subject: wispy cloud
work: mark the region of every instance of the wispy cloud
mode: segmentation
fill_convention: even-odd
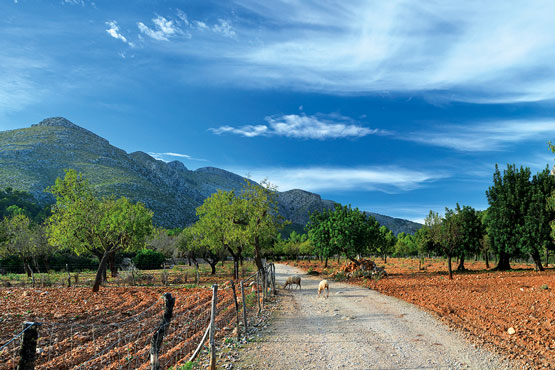
[[[280,168],[236,169],[232,171],[240,174],[249,174],[256,182],[266,178],[272,183],[277,185],[280,192],[292,189],[300,189],[317,192],[322,191],[379,191],[389,193],[396,193],[414,190],[427,184],[449,176],[445,173],[412,170],[396,166],[376,166],[372,167],[359,167],[355,168],[333,167]]]
[[[161,16],[156,16],[158,17],[152,19],[154,25],[153,29],[138,21],[137,25],[141,33],[153,39],[160,41],[170,41],[168,39],[181,33],[180,28],[176,25],[174,21]]]
[[[453,149],[460,151],[474,152],[485,151],[498,151],[506,149],[508,145],[534,139],[539,139],[544,138],[546,141],[555,135],[555,120],[513,120],[509,121],[501,121],[483,122],[479,124],[469,125],[443,125],[424,131],[411,133],[404,139],[425,144]]]
[[[203,162],[207,161],[206,159],[196,158],[186,154],[177,153],[169,152],[160,153],[152,152],[148,152],[149,155],[156,159],[166,162],[170,161],[166,158],[169,157],[174,157],[195,161],[203,161]]]
[[[233,38],[237,35],[231,24],[228,20],[223,19],[219,19],[217,24],[216,24],[211,28],[214,32],[222,34],[224,37]]]
[[[281,87],[337,94],[349,94],[375,92],[423,92],[450,100],[481,102],[500,102],[533,101],[555,98],[555,69],[549,62],[555,58],[555,36],[551,14],[555,13],[555,3],[541,0],[532,7],[527,4],[494,0],[487,3],[476,1],[454,2],[358,1],[275,1],[235,0],[237,13],[250,15],[234,17],[233,28],[228,19],[211,26],[199,20],[187,20],[195,29],[212,30],[226,36],[236,36],[233,44],[225,44],[220,40],[199,38],[198,44],[178,49],[180,53],[199,55],[207,61],[203,82],[208,77],[215,83],[229,83],[259,87]]]
[[[114,38],[122,41],[125,43],[131,45],[129,46],[134,46],[133,42],[128,41],[126,37],[121,34],[120,31],[119,27],[116,21],[114,20],[112,21],[105,22],[108,27],[109,27],[106,31],[110,36]]]
[[[337,114],[327,115],[316,115],[308,116],[304,114],[299,115],[295,114],[275,116],[269,116],[264,119],[268,124],[254,125],[247,125],[238,127],[226,126],[209,129],[216,134],[232,133],[247,137],[266,136],[281,136],[294,138],[315,139],[330,139],[352,137],[363,137],[371,134],[386,133],[377,129],[372,129],[363,126],[351,119]]]

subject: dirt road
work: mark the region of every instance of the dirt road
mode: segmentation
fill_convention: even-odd
[[[243,369],[480,369],[511,369],[517,367],[501,360],[497,355],[475,348],[460,336],[450,330],[431,315],[406,302],[380,294],[371,290],[340,283],[330,282],[330,294],[328,299],[317,298],[317,287],[320,280],[303,274],[300,270],[284,265],[276,265],[277,282],[282,285],[287,276],[298,274],[302,277],[302,290],[281,290],[283,308],[279,311],[269,327],[262,335],[260,340],[247,346],[237,367]]]

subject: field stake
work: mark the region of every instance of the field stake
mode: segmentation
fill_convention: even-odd
[[[218,286],[219,285],[215,284],[211,286],[213,290],[212,305],[211,311],[210,332],[210,370],[216,370],[216,353],[215,336],[217,305],[217,294]]]
[[[232,289],[234,302],[235,306],[236,316],[236,321],[237,341],[241,340],[240,339],[239,319],[239,306],[237,301],[237,297],[235,285],[233,280],[230,280],[231,285]]]
[[[243,311],[243,320],[244,326],[245,338],[248,338],[248,327],[247,318],[246,303],[246,299],[244,289],[244,282],[242,281],[240,282],[241,288],[242,299]]]

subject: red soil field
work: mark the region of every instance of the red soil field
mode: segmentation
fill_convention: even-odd
[[[513,264],[514,271],[502,272],[486,270],[483,262],[470,261],[465,263],[468,272],[454,274],[454,280],[449,280],[446,271],[446,262],[426,259],[423,267],[428,270],[419,271],[419,261],[415,259],[389,259],[386,265],[379,258],[376,265],[384,267],[390,276],[379,280],[360,278],[349,279],[349,282],[367,287],[388,295],[393,296],[422,307],[435,314],[450,327],[463,333],[476,344],[498,352],[510,358],[522,362],[524,368],[537,368],[555,369],[555,270],[551,268],[544,272],[535,272],[531,265]],[[320,272],[324,270],[320,262],[299,261],[290,263],[302,268]],[[330,261],[330,268],[324,271],[330,273],[339,267],[336,261]],[[508,334],[508,328],[514,328],[515,334]]]
[[[4,344],[22,330],[22,321],[37,321],[42,323],[39,332],[37,369],[70,369],[80,365],[82,369],[145,369],[149,368],[148,352],[152,335],[161,321],[164,310],[163,293],[170,292],[176,299],[172,320],[168,332],[164,338],[160,359],[162,368],[167,368],[178,363],[184,363],[198,344],[210,320],[210,308],[213,290],[200,288],[110,287],[101,288],[100,292],[93,294],[90,288],[73,288],[55,287],[39,289],[13,287],[0,289],[0,344]],[[217,321],[218,335],[222,336],[235,325],[235,308],[231,289],[219,289],[218,294],[218,313]],[[0,369],[12,369],[17,358],[16,342],[0,351]]]

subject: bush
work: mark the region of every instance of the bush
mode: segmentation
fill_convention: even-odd
[[[133,259],[133,262],[138,269],[146,270],[149,269],[160,269],[165,261],[165,256],[161,253],[157,251],[146,249],[141,249],[136,255]]]

